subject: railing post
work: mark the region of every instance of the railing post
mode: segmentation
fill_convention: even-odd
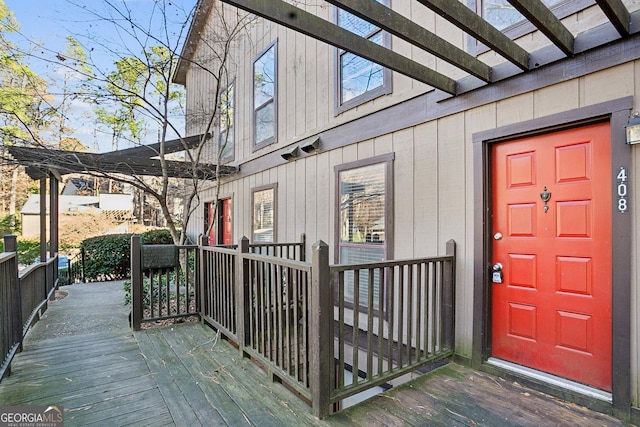
[[[12,343],[20,342],[18,352],[22,352],[22,327],[22,301],[21,290],[18,275],[17,237],[14,235],[4,235],[4,248],[5,252],[11,252],[15,253],[15,269],[11,276],[8,286],[9,297],[11,301],[11,331],[10,329]],[[10,364],[7,368],[6,374],[10,376],[11,370]]]
[[[133,330],[136,331],[140,330],[142,315],[142,301],[143,297],[141,254],[140,236],[135,234],[131,238],[131,294],[132,298],[131,325]]]
[[[452,257],[452,260],[443,272],[443,279],[442,322],[443,344],[444,348],[453,350],[455,346],[455,294],[456,244],[454,240],[449,240],[446,244],[446,255]]]
[[[3,237],[4,243],[4,251],[7,252],[17,252],[17,236],[9,234],[10,235],[6,235]],[[17,253],[16,254],[16,260],[17,258]],[[16,261],[16,265],[17,267],[17,263]]]
[[[249,239],[245,236],[240,239],[237,250],[236,269],[235,287],[236,299],[236,331],[240,353],[243,357],[245,348],[249,339],[248,335],[250,328],[247,327],[248,318],[248,314],[247,310],[250,310],[249,294],[248,290],[249,282],[249,270],[248,261],[242,255],[249,253]]]
[[[305,233],[301,233],[300,239],[301,243],[300,256],[300,261],[305,262],[306,260],[306,235]]]
[[[312,279],[310,313],[310,379],[312,408],[314,415],[321,420],[328,415],[334,374],[333,331],[333,300],[330,285],[329,258],[329,247],[325,242],[319,241],[312,246]]]
[[[86,283],[85,280],[85,250],[83,246],[81,249],[81,281],[82,283]]]
[[[204,320],[204,303],[207,299],[205,297],[205,271],[207,271],[206,264],[203,247],[208,245],[208,239],[206,235],[200,234],[198,241],[199,247],[197,251],[200,262],[197,270],[198,274],[197,280],[198,286],[198,291],[196,295],[196,310],[200,315],[201,322]]]

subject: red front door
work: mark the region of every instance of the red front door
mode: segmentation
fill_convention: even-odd
[[[492,262],[502,264],[502,283],[492,283],[492,356],[606,390],[611,390],[611,183],[609,136],[609,123],[603,123],[494,145],[492,149],[493,184]]]
[[[232,222],[232,199],[222,199],[219,207],[220,211],[219,226],[220,224],[220,234],[222,238],[222,241],[218,243],[225,245],[229,245],[232,244],[232,229],[233,231]]]

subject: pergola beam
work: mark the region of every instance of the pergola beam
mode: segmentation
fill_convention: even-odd
[[[165,161],[164,166],[160,160],[141,157],[125,157],[116,152],[99,154],[93,153],[22,147],[8,147],[10,154],[21,164],[27,167],[27,173],[34,179],[39,179],[43,176],[47,176],[49,170],[54,169],[64,174],[69,173],[97,172],[107,174],[139,175],[148,176],[161,176],[165,173],[172,178],[194,178],[210,180],[216,179],[217,171],[219,167],[219,175],[227,175],[237,171],[236,167],[201,164],[194,170],[190,163],[175,161]]]
[[[416,46],[486,82],[491,82],[491,68],[466,52],[405,17],[376,1],[364,0],[325,0],[328,2],[363,19],[392,34]]]
[[[532,23],[553,43],[564,53],[568,56],[572,56],[574,52],[574,38],[571,33],[541,0],[507,0],[509,3]]]
[[[204,136],[205,141],[211,138],[213,134],[209,133],[207,134],[201,134],[177,139],[166,141],[163,143],[157,143],[146,145],[142,145],[130,148],[119,150],[112,152],[124,156],[151,157],[159,156],[161,145],[164,145],[164,153],[169,154],[179,152],[197,147],[202,141]]]
[[[529,55],[527,51],[514,42],[459,1],[455,0],[417,0],[417,1],[452,23],[467,33],[479,40],[486,45],[520,68],[525,71],[529,70]]]
[[[281,0],[222,0],[223,2],[257,15],[311,37],[347,51],[422,82],[450,94],[456,94],[456,82],[452,79],[402,55],[348,31],[336,25]]]
[[[630,13],[621,0],[596,0],[599,6],[614,26],[620,35],[624,37],[630,34]]]

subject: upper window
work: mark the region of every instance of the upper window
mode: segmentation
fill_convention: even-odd
[[[356,106],[379,96],[390,92],[391,83],[389,70],[371,61],[355,55],[342,49],[337,49],[336,107],[337,113]],[[379,28],[341,9],[337,9],[336,16],[337,25],[350,31],[375,43],[389,47],[391,38]],[[381,3],[388,5],[388,0],[375,0]]]
[[[502,30],[526,19],[506,0],[478,0],[480,3],[482,17],[493,26],[500,30]],[[549,7],[554,6],[560,3],[566,2],[568,0],[543,0],[544,4]]]
[[[253,65],[254,115],[254,148],[256,149],[275,142],[276,138],[276,108],[277,78],[276,74],[277,66],[277,45],[275,42],[258,56]]]
[[[235,104],[234,93],[234,84],[233,82],[220,94],[220,105],[219,110],[220,114],[219,129],[219,161],[222,162],[233,160],[234,156],[234,108]]]
[[[276,188],[273,184],[272,186],[254,189],[252,193],[252,238],[253,242],[275,242],[275,236],[276,210],[275,206],[276,196]]]
[[[389,181],[392,175],[391,168],[393,156],[387,155],[362,162],[336,167],[338,187],[338,219],[339,225],[338,248],[338,263],[345,264],[375,262],[387,259],[389,255],[390,227],[390,217],[392,197],[390,193],[392,187]],[[363,285],[358,286],[358,295],[355,294],[354,277],[353,272],[346,272],[345,277],[345,297],[348,302],[366,307],[368,303],[368,287]],[[373,276],[373,307],[367,307],[378,311],[380,303],[379,299],[381,282],[378,271]],[[368,271],[363,271],[359,277],[360,284],[368,283]]]

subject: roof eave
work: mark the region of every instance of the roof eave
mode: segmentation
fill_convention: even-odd
[[[175,73],[172,80],[175,84],[186,85],[186,77],[188,69],[192,61],[203,31],[207,23],[209,15],[215,4],[216,0],[198,0],[195,10],[193,20],[188,32],[186,39],[179,57]]]

